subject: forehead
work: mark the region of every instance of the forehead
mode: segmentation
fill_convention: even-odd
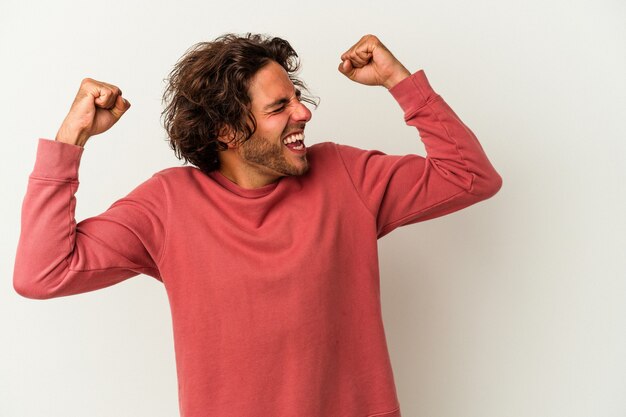
[[[251,78],[249,86],[249,94],[252,101],[252,108],[260,110],[265,106],[275,101],[284,97],[291,97],[294,93],[294,86],[284,68],[274,61],[271,61],[263,67]]]

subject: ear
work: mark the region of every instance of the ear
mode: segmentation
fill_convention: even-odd
[[[238,143],[235,139],[235,133],[231,126],[225,124],[220,130],[219,134],[217,139],[228,146],[228,149],[232,149],[237,147]]]

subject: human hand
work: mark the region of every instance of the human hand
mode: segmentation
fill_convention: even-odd
[[[111,128],[130,107],[130,103],[122,97],[122,91],[117,87],[107,83],[85,78],[82,82],[69,112],[58,131],[55,140],[84,147],[89,137],[102,133]]]
[[[339,65],[338,70],[353,81],[367,85],[381,85],[388,89],[390,89],[403,79],[411,75],[409,71],[402,65],[376,36],[369,34],[364,36],[354,45],[348,50],[341,55],[342,63]]]

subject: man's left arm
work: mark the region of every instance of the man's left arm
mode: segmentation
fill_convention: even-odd
[[[343,161],[356,189],[364,203],[376,218],[379,238],[399,226],[418,222],[451,213],[492,196],[501,188],[502,179],[491,164],[476,137],[447,104],[431,87],[422,69],[412,75],[374,35],[367,35],[341,56],[339,71],[354,81],[367,85],[380,85],[386,87],[398,102],[404,111],[406,123],[417,128],[427,153],[425,158],[418,155],[390,156],[378,151],[365,151],[347,146],[337,145],[338,152]]]

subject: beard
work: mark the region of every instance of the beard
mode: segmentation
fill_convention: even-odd
[[[272,170],[286,176],[298,176],[306,173],[309,167],[306,155],[293,155],[300,162],[296,164],[289,161],[285,154],[285,146],[280,142],[274,142],[264,137],[259,137],[254,135],[240,145],[240,154],[243,159],[247,161]]]

